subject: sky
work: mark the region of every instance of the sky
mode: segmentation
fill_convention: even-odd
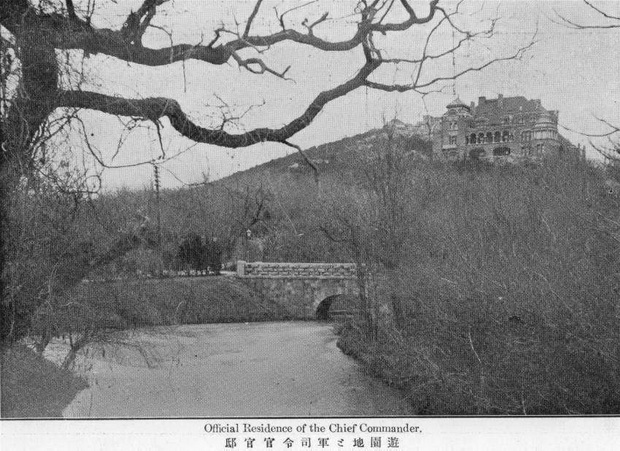
[[[620,122],[620,45],[620,30],[574,30],[558,24],[558,13],[580,22],[591,24],[605,23],[603,19],[579,0],[551,1],[493,1],[465,0],[455,21],[467,30],[479,30],[487,26],[493,17],[499,18],[493,37],[464,47],[452,58],[428,67],[424,75],[428,79],[457,71],[496,56],[508,55],[534,38],[536,43],[520,60],[500,63],[437,87],[444,90],[423,96],[416,92],[390,93],[361,88],[327,105],[311,125],[289,140],[305,148],[364,132],[394,118],[410,123],[418,122],[424,114],[441,115],[452,98],[454,89],[466,104],[481,97],[494,98],[500,94],[541,100],[545,108],[559,111],[560,132],[574,143],[588,144],[588,138],[572,131],[599,133],[605,130],[598,117]],[[289,82],[267,74],[255,75],[239,69],[234,62],[220,66],[193,61],[155,68],[129,64],[104,56],[91,56],[84,61],[86,81],[82,88],[136,98],[163,96],[177,99],[195,122],[207,126],[219,125],[223,109],[233,115],[245,114],[238,124],[232,124],[227,131],[240,132],[256,127],[278,127],[300,114],[318,93],[345,81],[355,73],[363,63],[360,47],[348,53],[324,53],[308,47],[287,43],[274,46],[260,56],[272,67],[281,70],[290,65]],[[164,120],[160,141],[154,125],[146,122],[132,123],[129,132],[126,126],[130,120],[93,112],[80,112],[87,129],[90,143],[109,165],[130,166],[103,170],[102,189],[106,191],[122,188],[138,189],[151,186],[153,167],[142,163],[166,154],[167,159],[162,165],[162,187],[171,188],[216,179],[290,153],[291,149],[277,143],[266,143],[236,150],[194,143],[180,136]],[[250,0],[222,1],[175,0],[160,8],[154,23],[159,26],[146,32],[145,44],[155,47],[181,42],[193,44],[210,41],[214,29],[223,23],[234,29],[236,20],[242,28],[254,4]],[[297,5],[308,4],[286,16],[299,29],[303,18],[316,19],[328,10],[330,19],[316,28],[315,34],[326,39],[341,40],[351,36],[355,29],[353,11],[356,1],[266,1],[255,21],[253,33],[262,34],[278,30],[274,7],[282,11]],[[378,38],[376,43],[388,57],[412,58],[419,51],[432,24]],[[97,25],[117,27],[140,1],[108,2],[98,2],[100,9],[93,22]],[[375,77],[377,81],[406,83],[412,77],[411,65],[401,64],[384,68]],[[452,43],[455,38],[447,29],[432,40],[432,48],[439,51]],[[620,1],[594,2],[610,13],[620,15]],[[428,2],[415,0],[411,3],[424,15]],[[76,137],[71,141],[76,148],[85,145]],[[441,1],[449,11],[456,2]],[[597,159],[598,153],[589,149],[588,156]],[[244,56],[257,56],[251,48]]]

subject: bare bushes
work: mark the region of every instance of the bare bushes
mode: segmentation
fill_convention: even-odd
[[[116,329],[131,329],[148,326],[228,322],[277,320],[279,313],[274,306],[259,298],[242,283],[233,279],[225,278],[189,278],[185,279],[129,279],[112,282],[97,282],[81,284],[72,294],[83,310],[82,322],[92,318],[99,328]]]
[[[407,388],[420,413],[449,414],[571,414],[620,412],[620,260],[620,211],[605,190],[601,171],[567,155],[532,167],[494,167],[474,172],[438,167],[421,167],[410,174],[414,182],[404,223],[408,231],[398,267],[388,272],[388,289],[372,301],[380,306],[393,306],[392,297],[399,297],[403,321],[380,321],[376,342],[369,344],[367,337],[359,337],[374,354],[381,355],[380,373]]]
[[[90,259],[91,249],[87,237],[78,230],[77,221],[79,217],[82,197],[81,193],[66,193],[44,183],[36,183],[22,178],[22,184],[14,189],[3,200],[3,209],[2,250],[5,261],[2,270],[2,279],[3,287],[1,340],[14,341],[31,332],[31,321],[40,305],[52,305],[56,296],[81,277],[79,270]]]

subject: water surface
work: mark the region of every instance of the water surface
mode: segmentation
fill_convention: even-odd
[[[122,338],[122,342],[90,347],[76,360],[76,369],[88,379],[90,388],[80,393],[63,413],[65,417],[109,417],[302,416],[404,415],[408,413],[407,404],[400,393],[365,373],[353,359],[344,355],[336,346],[336,337],[330,324],[313,322],[270,322],[266,323],[190,325],[144,329]]]

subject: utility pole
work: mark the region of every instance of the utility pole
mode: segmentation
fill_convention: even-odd
[[[245,235],[245,261],[248,262],[250,261],[250,253],[249,246],[252,233],[250,229],[247,229]]]
[[[156,209],[157,231],[157,245],[160,255],[163,259],[162,250],[162,239],[161,218],[160,195],[160,186],[159,169],[157,165],[153,163],[154,173],[155,196],[156,204]]]

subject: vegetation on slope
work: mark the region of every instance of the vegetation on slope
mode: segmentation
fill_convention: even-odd
[[[341,332],[340,346],[386,380],[406,390],[419,414],[572,414],[620,412],[620,314],[619,309],[620,201],[605,185],[606,178],[620,179],[613,168],[598,168],[568,153],[531,165],[446,164],[430,161],[412,150],[412,143],[385,135],[378,139],[354,138],[309,153],[310,158],[324,160],[319,188],[311,172],[290,167],[297,154],[215,183],[161,193],[162,248],[156,248],[148,238],[134,250],[109,264],[125,275],[175,264],[180,244],[188,234],[217,238],[229,260],[242,255],[247,229],[261,246],[258,258],[268,261],[352,261],[359,264],[359,317],[347,320]],[[16,280],[14,295],[35,300],[29,330],[44,346],[48,335],[68,332],[93,340],[104,327],[126,328],[161,324],[286,318],[287,312],[254,297],[246,288],[212,278],[209,286],[190,280],[140,280],[85,284],[62,290],[62,272],[111,246],[122,234],[145,227],[150,234],[156,213],[153,193],[121,191],[75,207],[47,201],[38,206],[25,194],[15,223],[37,223],[27,236],[19,242],[11,267]],[[37,278],[26,277],[37,262]]]
[[[309,177],[292,179],[288,171],[268,174],[278,206],[264,223],[265,254],[274,260],[342,260],[360,263],[360,318],[345,325],[340,341],[341,348],[360,358],[370,370],[406,390],[419,414],[563,414],[616,413],[620,411],[620,199],[606,188],[606,179],[620,179],[614,168],[599,168],[568,152],[537,163],[514,165],[475,163],[439,164],[415,158],[409,147],[393,139],[376,141],[369,149],[353,149],[346,167],[322,173],[320,192]]]
[[[121,329],[162,325],[262,321],[290,319],[290,315],[284,306],[277,305],[269,300],[259,298],[244,283],[229,277],[199,277],[201,278],[146,279],[82,284],[73,293],[74,299],[81,308],[90,312],[89,319],[99,326]],[[83,322],[86,318],[82,315],[76,315]]]
[[[88,386],[86,382],[74,375],[71,371],[59,368],[53,363],[45,359],[40,355],[22,345],[16,345],[2,349],[2,360],[0,368],[1,394],[0,417],[5,418],[20,418],[61,417],[63,409],[70,403],[77,393]]]
[[[372,326],[366,319],[346,326],[339,343],[344,351],[361,357],[373,372],[405,389],[420,414],[571,414],[616,413],[620,411],[620,201],[604,189],[604,177],[610,175],[566,154],[538,166],[492,167],[464,170],[430,167],[416,169],[402,217],[406,231],[397,265],[385,267],[385,256],[360,242],[358,251],[366,252],[368,264],[375,264],[376,294],[373,301],[387,308],[389,315],[374,315]]]

